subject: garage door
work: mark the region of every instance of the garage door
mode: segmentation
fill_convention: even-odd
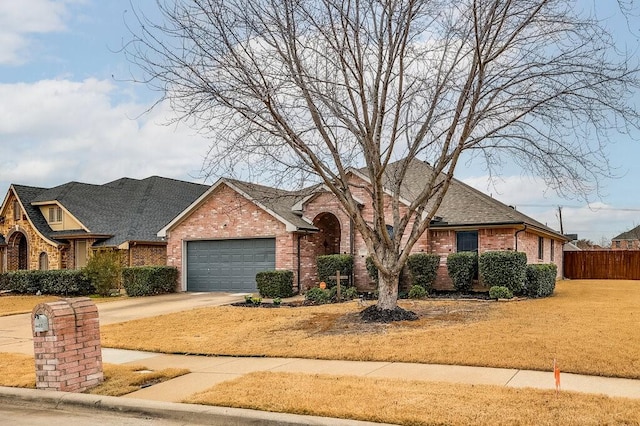
[[[187,242],[187,291],[193,291],[257,292],[255,276],[257,272],[275,269],[275,238],[267,239],[244,239],[193,241]]]

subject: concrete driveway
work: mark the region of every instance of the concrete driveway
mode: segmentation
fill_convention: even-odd
[[[156,296],[133,298],[111,302],[97,303],[99,314],[100,324],[104,325],[144,318],[209,306],[218,306],[244,300],[244,294],[237,294],[213,292],[209,293],[178,293]],[[16,315],[0,317],[0,352],[25,353],[33,356],[33,349],[31,325],[31,314]]]

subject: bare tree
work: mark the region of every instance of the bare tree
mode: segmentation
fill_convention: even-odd
[[[139,27],[132,28],[134,39],[124,48],[128,56],[144,73],[142,80],[162,93],[183,120],[212,135],[208,166],[225,164],[252,168],[262,174],[300,178],[314,176],[334,193],[364,239],[379,271],[379,310],[396,309],[398,277],[416,240],[428,230],[465,151],[485,161],[490,171],[509,158],[560,192],[587,193],[610,171],[604,147],[610,134],[638,129],[639,114],[627,101],[639,84],[637,64],[616,50],[610,34],[596,18],[577,14],[568,0],[174,0],[158,3],[164,22],[153,22],[137,13]],[[404,207],[401,192],[406,176],[405,167],[390,175],[387,165],[399,159],[428,161],[434,170],[423,190]],[[353,165],[361,165],[368,180],[374,213],[373,221],[364,218],[353,195],[349,172]],[[393,216],[385,217],[385,204],[390,201]],[[394,231],[391,236],[386,226],[391,220]]]

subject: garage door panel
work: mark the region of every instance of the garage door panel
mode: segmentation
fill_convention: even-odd
[[[257,272],[266,270],[275,269],[275,239],[246,239],[193,241],[187,242],[187,291],[213,291],[256,292],[255,276]]]

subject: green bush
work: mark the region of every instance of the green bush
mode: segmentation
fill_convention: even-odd
[[[115,290],[119,290],[121,287],[122,260],[120,251],[114,250],[99,250],[92,255],[83,271],[86,276],[90,280],[96,289],[96,293],[102,296],[110,296]]]
[[[318,287],[315,287],[308,290],[305,295],[305,300],[315,303],[320,304],[324,304],[329,303],[331,298],[330,295],[330,290],[322,289]]]
[[[36,293],[64,296],[83,296],[95,293],[95,288],[89,279],[79,270],[51,270],[45,271],[35,270],[31,271],[21,270],[2,274],[1,280],[2,286],[0,289],[7,290],[20,294],[38,294]]]
[[[293,272],[289,270],[271,270],[256,273],[256,280],[258,291],[262,297],[273,298],[286,298],[294,295],[293,286]]]
[[[428,296],[428,294],[427,290],[423,287],[419,285],[413,285],[410,290],[407,296],[411,299],[420,299],[424,298]]]
[[[513,294],[509,288],[502,286],[492,286],[489,291],[489,297],[492,299],[509,299],[513,298]]]
[[[325,255],[317,257],[317,267],[318,277],[320,281],[324,281],[327,285],[328,289],[336,285],[336,271],[340,270],[341,276],[351,277],[353,269],[353,256],[344,254],[337,254],[333,255]],[[346,284],[344,280],[341,284]]]
[[[427,291],[431,289],[435,280],[437,275],[437,271],[440,261],[440,256],[436,254],[420,253],[410,254],[408,258],[407,263],[411,278],[411,283],[413,286],[417,285],[422,287]]]
[[[557,272],[557,266],[554,264],[529,264],[526,269],[526,279],[523,293],[530,297],[547,297],[553,294],[555,288]]]
[[[478,263],[480,276],[485,285],[489,287],[498,286],[507,287],[513,294],[520,294],[523,289],[526,277],[526,272],[527,258],[525,253],[512,251],[494,251],[480,254]]]
[[[140,267],[130,267],[122,269],[123,285],[127,294],[132,297],[155,295],[175,292],[176,290],[178,273],[177,268],[166,266],[144,266]]]
[[[365,260],[366,269],[369,276],[372,281],[375,282],[376,286],[378,285],[378,279],[379,281],[378,273],[378,269],[375,265],[371,256],[367,256]]]
[[[454,288],[458,291],[469,291],[472,286],[474,277],[476,276],[478,265],[478,257],[476,252],[459,252],[457,253],[451,253],[447,258],[447,266],[448,274],[452,281]]]
[[[341,286],[341,301],[352,300],[358,297],[358,292],[356,288],[352,286],[350,287],[345,287]],[[329,301],[333,302],[337,302],[337,286],[327,289],[329,296]]]

